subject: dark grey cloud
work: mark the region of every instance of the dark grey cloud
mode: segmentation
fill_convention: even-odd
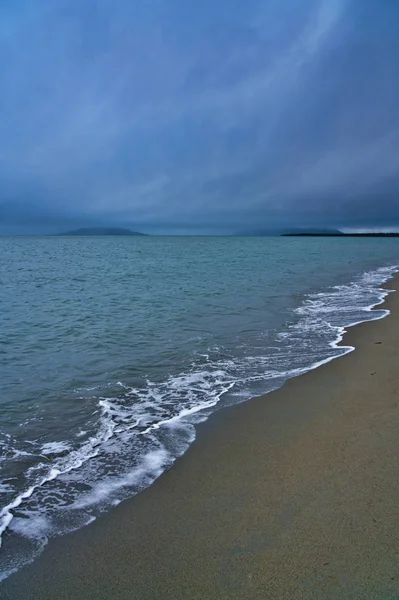
[[[237,1],[145,0],[112,2],[108,0],[40,0],[12,3],[0,6],[0,227],[51,227],[70,222],[130,224],[148,231],[203,231],[228,232],[244,228],[304,224],[329,224],[358,227],[399,225],[399,77],[396,69],[399,57],[399,6],[392,0],[339,0]]]

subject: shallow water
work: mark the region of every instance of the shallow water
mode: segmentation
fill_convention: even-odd
[[[3,545],[0,554],[0,569],[3,576],[37,555],[49,537],[83,526],[98,514],[150,484],[195,439],[194,425],[216,409],[274,389],[291,377],[349,350],[335,346],[348,324],[384,316],[385,311],[370,311],[386,294],[379,287],[391,276],[399,262],[398,239],[144,237],[132,238],[25,238],[0,238],[0,374],[1,378],[0,475],[0,519]]]

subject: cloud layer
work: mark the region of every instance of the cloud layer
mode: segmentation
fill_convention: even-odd
[[[399,226],[399,76],[397,70],[399,55],[399,6],[392,0],[380,4],[372,0],[258,0],[206,0],[200,3],[189,0],[86,0],[40,0],[10,3],[0,6],[0,227],[50,228],[62,223],[108,223],[129,224],[148,231],[234,232],[238,229],[326,223],[343,226]]]

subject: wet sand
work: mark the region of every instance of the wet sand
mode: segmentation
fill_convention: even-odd
[[[198,428],[198,439],[184,456],[146,491],[124,503],[85,529],[50,542],[42,556],[0,584],[0,599],[19,600],[106,600],[220,600],[229,599],[314,600],[392,600],[399,597],[399,294],[389,294],[386,305],[393,313],[387,318],[351,328],[343,344],[356,346],[356,351],[286,383],[280,390],[217,413]]]

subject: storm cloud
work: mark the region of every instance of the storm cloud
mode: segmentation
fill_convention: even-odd
[[[0,6],[0,231],[45,230],[62,226],[106,223],[132,226],[144,231],[226,233],[257,228],[315,225],[376,228],[399,227],[399,7],[395,0],[268,0],[206,0],[197,3],[190,0],[34,0],[15,3],[8,0]]]

